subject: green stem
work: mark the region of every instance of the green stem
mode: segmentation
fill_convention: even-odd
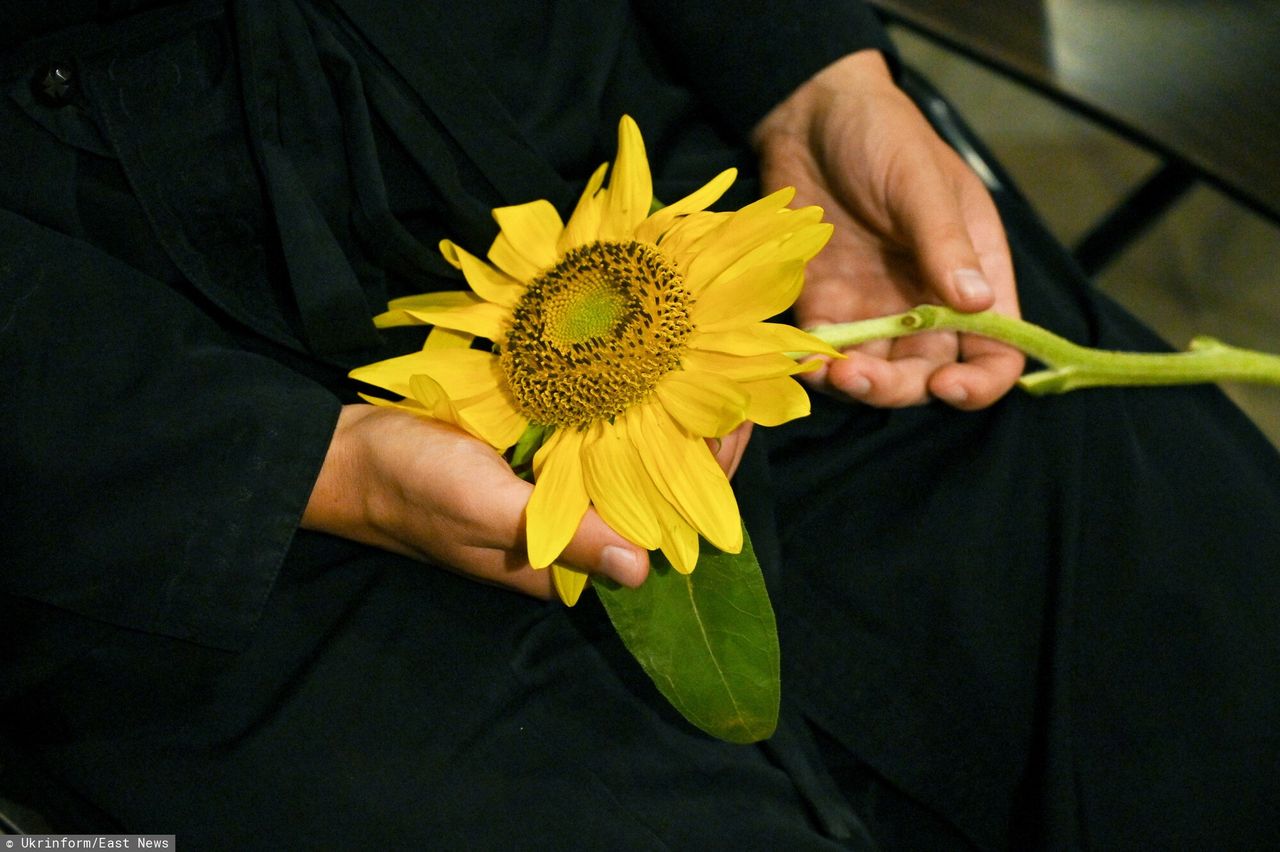
[[[875,340],[893,338],[933,330],[948,330],[977,334],[1007,343],[1045,365],[1046,369],[1024,375],[1018,384],[1034,395],[1061,393],[1081,388],[1105,386],[1168,385],[1232,381],[1280,385],[1280,356],[1233,347],[1209,337],[1195,337],[1186,353],[1143,353],[1107,351],[1080,346],[1026,321],[988,312],[964,314],[942,306],[924,305],[898,315],[816,328],[811,333],[838,349]]]

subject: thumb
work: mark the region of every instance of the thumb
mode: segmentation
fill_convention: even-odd
[[[995,291],[983,271],[978,252],[975,248],[957,194],[950,192],[937,192],[936,188],[947,183],[939,174],[936,181],[917,180],[911,183],[912,190],[903,200],[902,219],[908,226],[908,238],[916,257],[925,287],[945,304],[958,310],[972,312],[990,309],[995,301]]]
[[[647,577],[649,569],[649,553],[624,538],[606,524],[593,508],[588,510],[573,537],[558,560],[592,574],[602,575],[626,587],[635,588],[642,584]]]

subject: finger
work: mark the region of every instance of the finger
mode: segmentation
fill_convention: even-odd
[[[917,357],[889,360],[874,358],[855,351],[845,360],[832,363],[828,370],[828,381],[831,388],[851,398],[874,406],[894,408],[920,404],[928,400],[927,381],[937,365],[931,361]]]
[[[925,333],[903,337],[888,341],[891,345],[888,360],[900,360],[912,358],[918,358],[934,364],[939,367],[955,361],[959,354],[959,336],[951,331]]]
[[[745,421],[732,432],[720,439],[708,439],[708,443],[718,463],[724,471],[727,477],[732,478],[742,458],[750,438],[751,432],[754,424],[749,421]]]
[[[817,368],[810,368],[805,372],[797,374],[795,378],[812,388],[819,390],[825,390],[829,388],[828,370],[833,359],[829,357],[820,355],[815,355],[800,359],[801,363],[808,363],[812,361],[820,362],[821,366]]]
[[[955,407],[964,410],[977,410],[991,405],[1011,389],[1022,373],[1026,357],[1016,349],[1001,343],[972,335],[965,335],[962,341],[963,361],[938,370],[930,380],[929,389],[934,396]]]
[[[481,495],[470,491],[460,507],[456,533],[450,536],[455,546],[442,554],[445,563],[473,578],[507,587],[538,598],[554,598],[551,571],[533,569],[528,561],[525,519],[525,508],[533,489],[532,485],[516,478],[504,466],[503,475]],[[628,541],[607,525],[593,508],[588,508],[572,538],[557,561],[592,575],[601,575],[629,587],[639,586],[648,574],[648,553]]]
[[[938,398],[962,410],[976,410],[990,405],[1010,390],[1023,372],[1026,359],[1022,353],[1010,346],[978,335],[960,335],[961,363],[940,371],[931,379],[930,390]],[[975,241],[982,251],[982,260],[988,279],[996,286],[995,312],[1014,317],[1020,316],[1012,263],[998,218],[980,220],[985,224],[976,231]],[[990,198],[984,194],[983,201],[990,206]]]
[[[828,367],[827,376],[831,388],[862,402],[879,407],[900,407],[923,404],[930,399],[929,377],[942,366],[955,360],[958,346],[956,335],[944,332],[923,334],[891,341],[882,341],[884,345],[892,344],[881,358],[861,347],[849,354],[849,359]]]
[[[792,310],[796,325],[806,330],[892,312],[893,308],[867,304],[866,293],[870,288],[853,284],[855,263],[850,262],[849,268],[807,278],[804,290]],[[812,388],[825,391],[837,390],[831,383],[828,371],[833,359],[819,354],[800,360],[805,361],[819,361],[823,366],[798,375],[798,379]],[[867,342],[845,353],[857,351],[875,358],[887,358],[890,350],[890,342],[885,340]],[[823,252],[830,253],[830,247]]]
[[[810,361],[819,361],[823,366],[796,375],[797,379],[815,389],[823,391],[833,391],[860,399],[860,394],[869,389],[869,377],[864,388],[862,382],[855,381],[853,374],[847,366],[836,374],[841,377],[841,387],[833,385],[829,371],[834,359],[821,354],[800,359],[802,363]],[[876,340],[845,349],[843,353],[846,357],[853,353],[880,360],[886,359],[890,356],[892,340]]]
[[[497,586],[508,588],[533,597],[549,600],[555,596],[550,571],[533,569],[523,555],[509,552],[487,551],[459,560],[462,567],[447,565],[445,567],[470,579]]]
[[[959,310],[970,312],[989,309],[995,303],[996,292],[986,273],[972,241],[961,198],[975,191],[965,183],[978,180],[958,162],[946,164],[954,180],[937,167],[926,169],[904,182],[899,204],[899,217],[906,226],[906,231],[926,284],[944,303]],[[937,154],[947,160],[954,156],[948,148]],[[993,205],[989,215],[996,217]],[[973,202],[966,199],[972,211]]]
[[[634,588],[642,584],[647,577],[649,568],[648,552],[628,541],[607,525],[593,509],[588,509],[573,538],[562,554],[559,561],[592,574],[602,575],[624,586]]]
[[[501,487],[489,489],[467,513],[467,517],[483,525],[485,535],[473,536],[481,550],[487,549],[504,563],[499,582],[539,596],[550,592],[549,571],[530,569],[527,557],[525,508],[532,494],[533,486],[513,476],[504,464]],[[588,507],[574,534],[556,561],[590,574],[601,575],[630,588],[640,585],[648,575],[648,553],[622,536],[606,524],[594,508]]]

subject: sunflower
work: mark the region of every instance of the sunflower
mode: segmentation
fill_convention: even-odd
[[[500,232],[488,251],[488,264],[446,239],[440,247],[445,258],[463,273],[471,291],[434,293],[394,300],[376,322],[381,327],[417,323],[435,326],[422,351],[355,369],[351,377],[405,397],[396,406],[455,424],[503,453],[533,436],[543,440],[532,460],[534,488],[526,510],[527,554],[534,568],[551,566],[556,588],[567,604],[577,601],[587,575],[555,563],[590,505],[620,534],[640,547],[662,551],[676,569],[687,574],[696,566],[699,534],[723,552],[736,553],[742,549],[742,527],[734,494],[705,439],[725,436],[746,420],[769,427],[808,414],[810,401],[792,376],[808,367],[793,358],[796,353],[838,354],[820,340],[793,327],[764,321],[788,308],[801,292],[804,264],[824,246],[832,231],[818,207],[787,208],[794,191],[783,189],[734,212],[707,212],[737,177],[731,168],[679,201],[654,211],[651,176],[640,132],[630,116],[620,120],[617,159],[606,187],[607,162],[594,172],[566,224],[546,199],[493,210]],[[493,342],[490,352],[470,346],[474,337]]]

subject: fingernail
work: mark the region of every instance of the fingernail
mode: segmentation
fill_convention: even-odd
[[[621,584],[631,587],[637,585],[639,569],[639,560],[633,551],[619,546],[609,545],[602,549],[598,570]]]
[[[970,301],[986,300],[992,297],[993,290],[980,271],[972,269],[958,269],[953,274],[957,290],[964,298]]]
[[[941,389],[934,395],[945,402],[956,405],[964,403],[968,398],[968,394],[965,388],[961,386],[954,386]]]
[[[851,395],[859,396],[863,396],[870,392],[872,385],[870,381],[866,376],[858,375],[845,383],[844,390]]]

